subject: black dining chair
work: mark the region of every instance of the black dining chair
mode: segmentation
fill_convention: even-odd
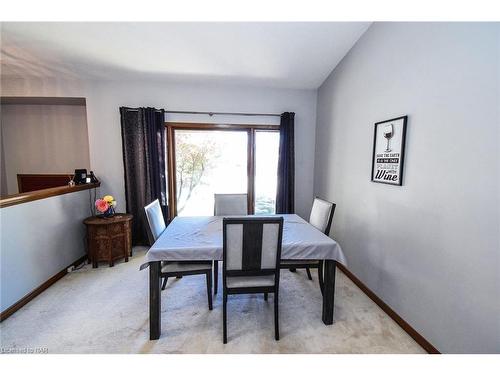
[[[212,261],[200,261],[178,262],[163,261],[161,266],[160,277],[163,277],[163,283],[161,289],[164,291],[169,277],[175,277],[179,278],[184,276],[205,274],[206,276],[208,302],[209,310],[212,310]],[[166,228],[165,222],[163,217],[158,199],[157,199],[144,208],[152,237],[156,241]]]
[[[214,194],[214,216],[243,216],[248,215],[248,194]],[[218,261],[214,259],[214,294],[217,294],[218,290]]]
[[[328,236],[330,232],[332,221],[336,206],[336,204],[319,198],[315,196],[309,219],[309,223]],[[306,269],[309,280],[312,280],[312,276],[309,269],[318,269],[318,276],[321,293],[323,293],[324,286],[323,279],[323,260],[282,260],[280,266],[283,269],[288,269],[293,272],[297,269]]]
[[[279,296],[280,262],[283,227],[283,217],[240,217],[238,218],[223,218],[223,343],[227,344],[227,303],[228,295],[237,294],[246,294],[263,293],[266,301],[269,293],[274,293],[274,311],[275,339],[279,341]]]

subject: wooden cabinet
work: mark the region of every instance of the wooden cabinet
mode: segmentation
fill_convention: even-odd
[[[120,259],[125,258],[125,262],[128,262],[128,257],[132,256],[131,237],[131,227],[132,215],[119,213],[112,217],[106,218],[92,216],[84,220],[84,223],[87,227],[87,239],[89,262],[92,263],[93,268],[98,268],[98,261],[107,261],[110,267],[114,266],[114,261]]]

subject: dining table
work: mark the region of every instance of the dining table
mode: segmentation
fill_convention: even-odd
[[[196,261],[211,260],[218,261],[223,260],[223,216],[196,216],[186,217],[178,216],[173,219],[146,254],[146,259],[139,269],[149,268],[149,305],[150,341],[159,339],[161,332],[161,261]],[[322,307],[322,320],[325,325],[333,325],[336,261],[346,266],[346,259],[339,244],[333,239],[320,231],[296,214],[266,215],[267,216],[280,216],[284,218],[281,259],[292,260],[324,260],[324,283]]]

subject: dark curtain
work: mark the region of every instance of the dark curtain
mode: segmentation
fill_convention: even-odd
[[[158,110],[154,108],[132,108],[120,107],[124,170],[126,203],[126,212],[134,216],[132,227],[132,241],[134,245],[143,245],[150,244],[150,236],[147,221],[144,210],[145,206],[156,199],[159,200],[165,219],[167,212],[165,168],[165,142],[164,109]]]
[[[276,200],[276,213],[283,214],[294,213],[294,114],[293,112],[286,112],[281,115],[280,128],[279,158],[278,163],[277,193]]]

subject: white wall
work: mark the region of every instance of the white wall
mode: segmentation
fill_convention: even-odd
[[[2,141],[7,187],[7,194],[18,194],[17,174],[60,174],[67,173],[72,174],[76,168],[90,168],[90,165],[86,111],[84,106],[72,105],[10,105],[2,105],[1,113]]]
[[[0,254],[0,311],[3,311],[42,284],[85,254],[85,227],[81,220],[91,215],[89,203],[89,190],[84,190],[3,208],[0,209],[0,222],[1,232],[0,245],[1,249]]]
[[[332,234],[340,242],[347,256],[349,269],[418,331],[442,352],[500,352],[500,211],[499,183],[500,177],[499,146],[500,24],[404,23],[377,23],[369,29],[320,88],[318,95],[318,119],[316,135],[315,194],[337,202]],[[407,144],[403,187],[370,183],[373,123],[408,114]]]
[[[316,90],[288,90],[216,85],[200,85],[146,81],[125,81],[121,82],[111,81],[94,82],[62,81],[55,79],[18,79],[2,81],[2,96],[82,96],[87,98],[87,115],[89,134],[91,168],[102,181],[101,192],[114,194],[118,200],[118,210],[125,210],[123,167],[119,110],[119,106],[151,106],[174,110],[229,112],[278,113],[286,111],[296,112],[296,187],[296,212],[306,218],[312,204],[313,192],[316,109]],[[221,117],[213,118],[206,116],[168,116],[167,120],[211,122],[216,121],[225,122],[244,123],[249,121],[261,123],[277,123],[278,118]]]

